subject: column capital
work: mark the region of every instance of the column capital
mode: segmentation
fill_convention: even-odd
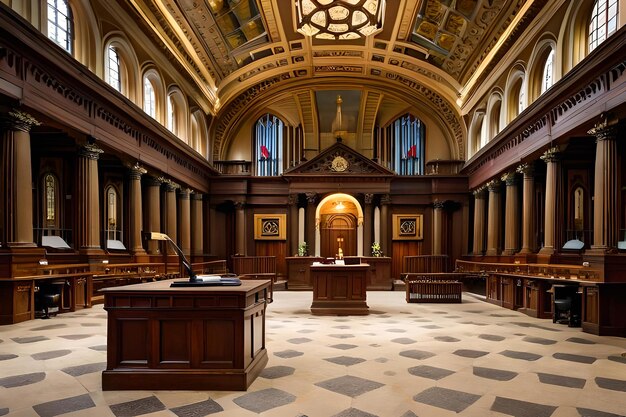
[[[554,162],[558,161],[559,158],[560,148],[559,146],[555,146],[548,149],[544,152],[540,158],[542,160],[546,163]]]
[[[133,165],[128,167],[130,174],[130,178],[136,180],[140,179],[142,175],[146,174],[147,170],[139,165],[139,162],[137,162]]]
[[[388,205],[392,204],[391,196],[388,194],[383,194],[380,199],[381,205]]]
[[[473,190],[473,192],[475,199],[482,199],[486,196],[485,195],[486,186],[484,185]]]
[[[162,181],[161,182],[164,186],[166,192],[174,192],[178,189],[181,189],[181,186],[170,179],[166,179],[162,177],[161,176]]]
[[[505,182],[506,186],[512,186],[517,184],[517,178],[516,173],[515,171],[512,171],[505,173],[501,178],[502,181]]]
[[[188,188],[184,188],[179,186],[179,198],[183,200],[189,200],[192,192],[192,190]]]
[[[236,210],[241,210],[245,209],[246,205],[246,202],[242,200],[238,201],[234,201],[233,203]]]
[[[299,200],[299,195],[297,194],[289,194],[287,203],[289,206],[293,206],[298,204]]]
[[[516,168],[516,172],[524,175],[525,179],[527,177],[532,177],[534,174],[534,165],[532,164],[526,163],[522,163]]]
[[[82,157],[93,160],[98,160],[100,155],[100,154],[104,153],[104,150],[103,150],[96,145],[95,144],[87,143],[80,148],[78,153],[80,157]]]
[[[27,132],[31,130],[33,126],[38,126],[42,124],[29,114],[16,109],[14,109],[0,116],[0,127],[5,128]]]
[[[487,188],[490,193],[499,193],[500,189],[501,182],[497,179],[493,179],[486,184]]]
[[[373,203],[374,195],[373,193],[365,193],[364,196],[364,203],[367,204],[371,204]]]
[[[443,209],[445,205],[445,201],[439,200],[437,200],[433,202],[433,207],[435,210],[439,209],[439,210]]]
[[[146,185],[149,186],[156,187],[160,187],[162,183],[163,183],[165,179],[162,177],[148,177],[146,180]]]
[[[194,200],[203,200],[203,193],[202,193],[195,191],[192,190],[190,196],[191,199]]]
[[[316,204],[318,196],[317,193],[312,192],[308,192],[304,195],[306,195],[307,203],[310,204]]]
[[[608,115],[602,113],[601,117],[601,121],[595,124],[593,128],[587,131],[587,133],[596,137],[596,141],[611,140],[615,139],[617,136],[617,127],[613,120],[609,120]]]

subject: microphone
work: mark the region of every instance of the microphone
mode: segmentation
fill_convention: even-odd
[[[149,240],[158,240],[167,241],[172,245],[189,277],[189,281],[175,281],[171,283],[170,287],[183,286],[200,286],[223,285],[233,285],[231,286],[241,285],[241,281],[235,277],[229,277],[225,278],[220,276],[210,275],[212,276],[198,276],[193,272],[191,264],[185,256],[183,252],[170,237],[166,234],[158,232],[147,232],[145,237]]]

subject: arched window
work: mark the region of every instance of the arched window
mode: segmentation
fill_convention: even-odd
[[[146,113],[151,117],[156,118],[156,96],[154,87],[150,79],[146,75],[144,78],[144,102],[143,108]]]
[[[178,87],[172,87],[169,91],[166,103],[166,126],[172,133],[195,149],[196,149],[188,135],[187,123],[188,117],[188,107],[184,95]]]
[[[54,175],[49,173],[44,176],[44,211],[45,209],[44,218],[44,228],[57,228],[58,222],[58,217],[57,213],[58,209],[58,197],[57,199],[58,190],[57,181]]]
[[[488,121],[487,130],[488,136],[487,140],[492,140],[500,132],[501,128],[501,124],[500,122],[501,118],[502,96],[500,92],[495,92],[491,94],[488,102],[488,106],[489,110],[488,115]]]
[[[472,155],[479,151],[487,142],[485,130],[486,126],[485,119],[485,110],[483,109],[475,112],[473,118],[470,130],[470,145],[471,143],[470,155]]]
[[[169,95],[167,102],[167,127],[171,132],[176,134],[177,125],[176,108],[176,104],[172,95]]]
[[[422,175],[424,171],[425,131],[425,126],[422,121],[411,114],[407,113],[397,119],[388,126],[387,131],[387,135],[391,140],[393,160],[391,168],[401,175]]]
[[[542,94],[546,91],[553,85],[554,79],[554,57],[555,59],[554,49],[551,49],[549,53],[546,58],[543,68],[543,73],[541,83],[541,92]]]
[[[117,231],[119,226],[118,221],[118,197],[117,192],[113,186],[109,186],[106,191],[107,211],[106,220],[107,218],[106,231],[107,239],[110,240],[114,239],[118,239],[117,235]]]
[[[108,65],[106,69],[106,82],[119,92],[122,92],[121,67],[120,62],[120,58],[117,52],[117,50],[113,45],[109,45],[107,49],[107,63]]]
[[[589,25],[589,35],[588,39],[590,52],[594,49],[608,37],[617,30],[618,16],[618,0],[597,0],[594,4]]]
[[[506,123],[509,123],[517,117],[525,108],[525,85],[524,80],[525,74],[523,68],[518,67],[512,71],[507,81],[506,106],[505,115],[506,119]]]
[[[274,176],[281,175],[283,171],[283,145],[284,123],[277,117],[268,113],[257,120],[255,125],[256,175],[261,176]]]
[[[73,53],[73,21],[71,8],[66,0],[47,0],[47,16],[48,22],[47,29],[49,38],[62,48],[71,54]]]

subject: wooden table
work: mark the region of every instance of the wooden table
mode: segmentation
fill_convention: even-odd
[[[246,280],[239,286],[170,287],[171,280],[160,281],[102,289],[108,314],[107,351],[107,367],[102,376],[103,390],[246,390],[264,368],[268,360],[265,344],[265,315],[267,295],[270,283],[266,280]]]
[[[369,315],[369,308],[366,302],[366,294],[367,272],[370,264],[359,264],[357,265],[312,265],[310,269],[313,282],[313,300],[311,306],[311,313],[317,315]]]

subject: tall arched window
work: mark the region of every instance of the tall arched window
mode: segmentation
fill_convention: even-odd
[[[551,49],[547,57],[543,67],[543,73],[541,83],[541,92],[542,94],[546,91],[553,85],[554,79],[554,57],[555,59],[554,49]]]
[[[257,120],[255,125],[256,175],[261,176],[274,176],[281,175],[283,171],[283,145],[284,123],[277,117],[268,113]]]
[[[594,5],[589,25],[589,35],[588,39],[590,52],[594,49],[608,37],[617,30],[618,16],[618,0],[597,0]]]
[[[151,117],[156,118],[156,96],[154,87],[150,79],[146,76],[144,79],[144,104],[143,108],[146,113]]]
[[[118,194],[114,186],[108,186],[106,190],[106,217],[105,215],[106,223],[105,228],[107,240],[120,240],[119,231],[121,226],[118,217]]]
[[[176,104],[172,95],[169,95],[167,101],[167,107],[166,111],[167,113],[167,127],[172,133],[176,133],[177,126],[176,109]]]
[[[56,177],[52,174],[49,173],[44,176],[44,200],[45,202],[44,207],[45,211],[44,216],[44,228],[57,228],[58,221],[57,208],[58,201],[57,196],[58,190]]]
[[[117,50],[113,45],[109,45],[107,49],[107,61],[106,82],[110,85],[116,90],[120,93],[122,90],[121,70],[120,59]]]
[[[424,172],[425,127],[421,120],[408,113],[397,119],[389,125],[387,135],[391,140],[393,151],[393,160],[391,168],[401,175],[422,175]]]
[[[73,22],[72,13],[68,3],[66,0],[47,0],[47,14],[48,22],[47,29],[49,38],[62,48],[71,54],[73,53]]]

